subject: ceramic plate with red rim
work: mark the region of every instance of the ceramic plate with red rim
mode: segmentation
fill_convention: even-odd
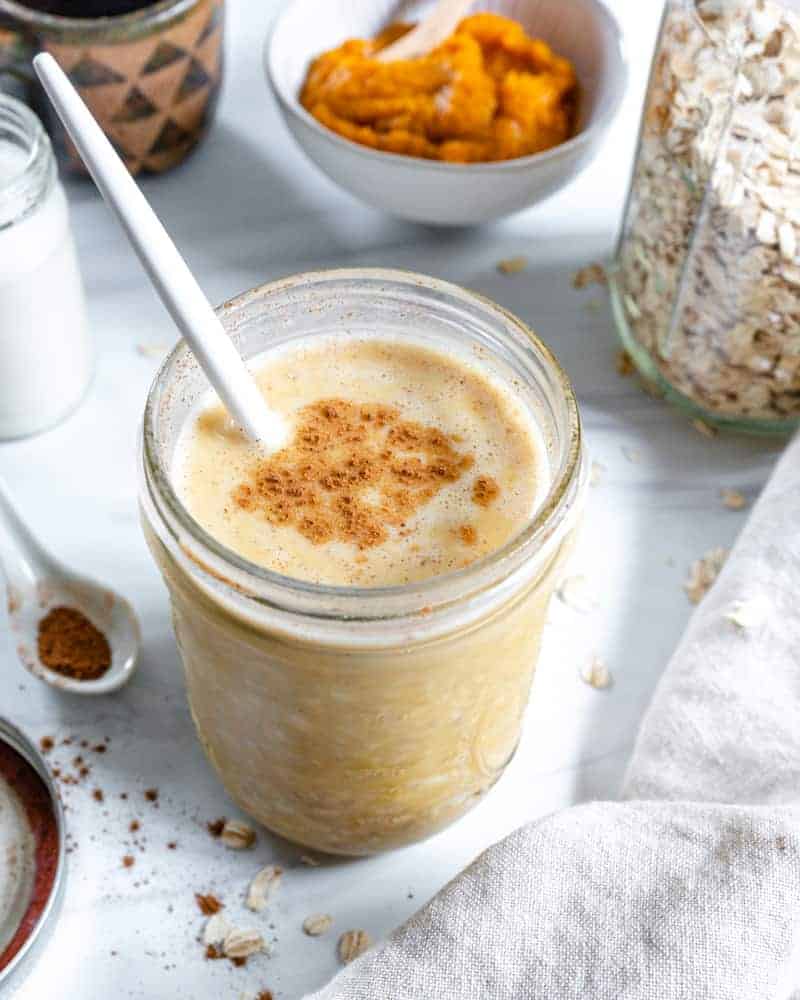
[[[65,865],[63,812],[57,793],[40,754],[25,736],[7,721],[0,719],[0,989],[13,978],[16,983],[37,953],[53,923],[61,899]]]

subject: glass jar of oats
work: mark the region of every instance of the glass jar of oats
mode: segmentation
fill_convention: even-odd
[[[475,453],[465,484],[491,461],[469,430],[493,411],[512,417],[497,441],[509,441],[519,420],[535,428],[539,490],[507,538],[453,567],[435,562],[461,544],[452,531],[440,531],[457,501],[461,480],[427,498],[381,545],[349,548],[346,535],[317,544],[314,535],[338,494],[318,495],[314,509],[290,523],[259,522],[260,513],[235,512],[235,496],[226,480],[233,459],[220,460],[229,431],[204,409],[211,459],[198,468],[212,491],[220,485],[237,534],[205,528],[181,487],[181,435],[208,391],[205,377],[184,345],[165,361],[150,392],[143,426],[141,503],[146,537],[169,590],[191,708],[201,743],[231,797],[256,820],[290,840],[327,852],[351,855],[367,854],[414,842],[444,828],[479,801],[504,771],[517,746],[544,625],[546,608],[571,546],[585,493],[585,463],[577,405],[567,378],[548,349],[523,324],[490,302],[450,284],[405,272],[364,269],[302,275],[255,289],[222,306],[219,314],[243,356],[268,374],[272,404],[308,415],[307,401],[357,384],[362,416],[373,428],[381,411],[387,419],[389,449],[421,424],[393,425],[392,409],[404,396],[408,371],[420,377],[419,400],[436,409],[442,421],[466,421],[467,430],[454,447]],[[418,561],[398,576],[405,532],[422,530],[427,516],[436,529],[404,549]],[[338,449],[336,440],[304,451],[303,464],[314,472]],[[279,451],[259,478],[265,486],[289,474]],[[531,484],[520,462],[503,462],[493,474],[515,476],[523,492]],[[462,394],[477,377],[494,388],[465,407]],[[339,420],[354,407],[341,398],[322,407]],[[367,505],[382,483],[373,480],[358,502]],[[479,534],[490,509],[473,510]],[[425,457],[400,462],[399,470],[419,468]],[[495,389],[515,410],[495,409]],[[244,544],[251,527],[259,537]],[[337,479],[335,469],[319,479]]]
[[[615,318],[623,343],[646,380],[697,418],[754,432],[785,432],[797,426],[800,418],[800,8],[791,0],[668,0],[652,69],[633,178],[611,284]]]

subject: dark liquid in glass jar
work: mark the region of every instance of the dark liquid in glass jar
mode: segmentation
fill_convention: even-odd
[[[44,13],[63,17],[88,19],[124,15],[154,5],[158,0],[21,0],[22,5],[30,9]]]

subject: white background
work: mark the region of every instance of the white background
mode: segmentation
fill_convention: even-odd
[[[140,672],[124,693],[96,701],[57,694],[25,674],[4,628],[0,632],[0,711],[35,737],[111,739],[108,754],[91,755],[92,777],[64,793],[72,842],[67,900],[53,940],[19,995],[24,1000],[55,996],[79,1000],[115,998],[237,998],[242,990],[272,989],[277,997],[294,1000],[326,981],[337,969],[334,944],[339,931],[361,927],[380,937],[402,921],[483,848],[517,825],[578,801],[616,796],[643,710],[691,611],[681,585],[690,562],[711,547],[731,543],[747,515],[724,510],[718,494],[725,485],[755,497],[776,458],[777,445],[740,438],[709,440],[615,371],[615,339],[602,290],[573,291],[569,277],[578,265],[610,255],[619,223],[660,3],[629,0],[612,1],[627,34],[632,76],[629,99],[598,158],[579,180],[541,206],[490,228],[439,233],[382,217],[333,187],[297,150],[286,133],[261,76],[261,45],[278,2],[230,0],[226,83],[216,124],[204,145],[182,169],[143,185],[213,302],[274,277],[329,265],[388,265],[427,271],[487,294],[529,321],[555,350],[577,387],[591,453],[607,470],[594,489],[574,570],[588,575],[598,600],[597,612],[581,616],[556,601],[520,750],[499,786],[470,816],[427,843],[380,858],[299,867],[301,851],[261,831],[254,851],[235,854],[209,838],[204,824],[219,815],[237,815],[206,762],[193,734],[163,586],[144,546],[137,519],[135,450],[140,413],[158,359],[140,354],[136,345],[169,346],[175,338],[170,323],[108,212],[88,182],[68,185],[97,351],[97,375],[85,405],[59,428],[32,440],[0,446],[0,467],[33,528],[60,557],[124,592],[139,610],[145,634]],[[287,866],[283,887],[269,913],[249,919],[275,939],[273,957],[252,960],[244,970],[202,959],[194,891],[216,891],[235,919],[250,876],[269,860]],[[580,681],[579,670],[594,652],[606,659],[615,679],[610,691],[597,692]],[[311,940],[299,930],[303,917],[319,910],[335,916],[334,932]],[[510,277],[497,273],[497,260],[521,254],[531,259],[527,272]],[[138,817],[144,851],[132,845],[128,824]],[[50,756],[63,766],[79,749],[64,746]],[[158,808],[145,801],[143,789],[160,789]],[[135,868],[123,870],[121,857],[134,853]],[[106,793],[102,805],[91,797],[95,786]]]

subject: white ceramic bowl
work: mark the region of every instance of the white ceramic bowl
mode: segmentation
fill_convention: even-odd
[[[304,151],[331,179],[363,201],[396,216],[430,224],[459,225],[486,222],[530,206],[567,184],[593,157],[618,108],[625,89],[627,72],[619,26],[601,0],[490,0],[476,3],[474,10],[492,10],[518,20],[531,35],[543,38],[575,65],[581,88],[578,133],[562,145],[541,153],[502,162],[479,164],[452,164],[373,150],[339,136],[318,122],[299,103],[298,96],[311,59],[349,37],[371,37],[392,20],[398,8],[397,0],[291,0],[278,18],[268,38],[264,53],[266,74],[290,129]],[[424,15],[431,1],[403,5],[402,15],[414,19]]]

